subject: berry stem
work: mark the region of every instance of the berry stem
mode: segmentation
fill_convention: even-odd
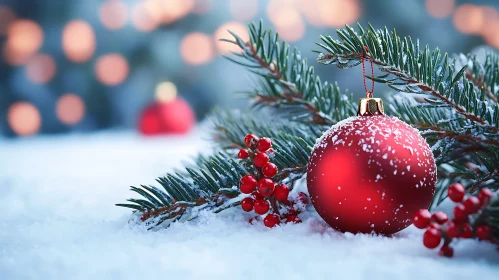
[[[277,202],[274,196],[272,196],[274,195],[270,196],[269,200],[272,207],[274,213],[278,215],[280,215],[279,208],[277,204]]]

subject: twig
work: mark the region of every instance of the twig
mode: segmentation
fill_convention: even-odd
[[[258,55],[257,51],[255,49],[250,43],[245,43],[251,52],[251,56],[257,61],[259,65],[270,72],[273,76],[287,87],[291,87],[296,92],[296,96],[290,93],[283,93],[279,95],[282,97],[274,97],[258,95],[257,103],[261,103],[263,102],[271,104],[276,103],[280,101],[285,100],[289,103],[297,103],[303,105],[306,109],[312,113],[312,122],[318,124],[324,125],[328,125],[333,124],[331,120],[326,118],[320,114],[320,110],[316,108],[313,104],[302,99],[303,94],[295,88],[294,84],[288,81],[283,79],[283,76],[278,67],[275,63],[270,64],[264,61],[262,57]]]
[[[482,89],[486,91],[488,97],[495,102],[498,103],[498,100],[496,96],[492,93],[490,88],[485,82],[483,76],[476,78],[470,70],[468,70],[470,69],[466,70],[465,77],[468,79],[476,86],[480,89]]]

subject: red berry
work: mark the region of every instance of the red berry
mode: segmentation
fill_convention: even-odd
[[[481,189],[477,196],[481,203],[482,207],[485,206],[493,195],[493,193],[488,188],[484,188],[482,189]]]
[[[280,220],[278,215],[274,214],[268,214],[264,219],[264,225],[270,228],[271,228],[275,226],[280,224]]]
[[[440,249],[439,254],[440,256],[449,257],[449,258],[453,257],[454,253],[454,252],[453,248],[448,245],[449,244],[444,244]]]
[[[251,149],[254,149],[256,146],[259,139],[256,135],[252,134],[247,134],[244,139],[244,142],[247,147]]]
[[[452,201],[457,203],[462,202],[463,199],[465,195],[465,189],[463,185],[459,183],[453,183],[448,189],[448,195],[449,197]]]
[[[260,139],[259,138],[257,145],[258,152],[259,151],[264,152],[271,148],[271,139],[264,137]]]
[[[297,216],[299,213],[300,212],[292,208],[290,208],[287,213],[283,214],[283,217],[288,218],[286,217],[293,216]]]
[[[291,215],[286,218],[286,224],[289,223],[293,223],[297,224],[302,222],[302,221],[298,216],[294,215]]]
[[[439,212],[435,212],[431,217],[435,222],[441,225],[448,221],[448,217],[447,216],[444,212],[438,211]]]
[[[413,218],[413,222],[414,226],[420,229],[424,229],[425,228],[430,224],[431,220],[431,213],[426,209],[419,209],[415,214]]]
[[[274,195],[275,199],[282,202],[288,200],[288,198],[290,190],[288,186],[284,184],[279,184],[275,186]]]
[[[245,149],[241,149],[238,154],[238,158],[241,159],[245,159],[249,157],[249,152]]]
[[[457,222],[466,222],[468,219],[468,214],[466,208],[463,204],[457,204],[454,209],[453,212],[454,216],[454,220]]]
[[[240,181],[240,191],[245,194],[249,194],[253,192],[255,190],[257,183],[257,182],[256,178],[252,175],[247,175],[243,177],[242,177]]]
[[[254,165],[261,168],[265,166],[269,161],[269,157],[266,153],[262,152],[258,152],[255,157],[254,160]]]
[[[244,211],[249,212],[253,210],[254,202],[253,198],[247,197],[243,199],[241,203],[241,206]]]
[[[450,221],[451,222],[447,222],[447,229],[446,233],[448,237],[452,238],[456,238],[460,236],[460,226],[458,225],[454,222]]]
[[[298,195],[298,201],[299,201],[304,205],[306,206],[308,204],[309,198],[308,200],[308,195],[302,192],[301,191]]]
[[[433,228],[429,228],[431,229],[427,229],[423,237],[423,242],[424,246],[430,249],[432,249],[438,247],[441,241],[441,237],[440,230],[435,229]]]
[[[476,214],[479,209],[480,205],[480,201],[477,197],[473,196],[469,196],[463,203],[463,204],[468,214]]]
[[[263,174],[267,177],[272,177],[276,175],[278,171],[278,169],[276,165],[272,163],[267,163],[263,168],[262,170]]]
[[[251,194],[251,195],[254,200],[263,200],[264,198],[263,196],[256,191]]]
[[[461,229],[460,236],[458,237],[463,238],[472,238],[472,230],[471,226],[467,223],[466,223],[464,224],[463,224]]]
[[[481,240],[489,240],[492,232],[492,229],[487,225],[481,225],[477,227],[475,231],[476,236]]]
[[[428,227],[427,228],[427,229],[432,228],[439,230],[440,230],[440,225],[436,223],[430,223]]]
[[[273,148],[270,148],[267,152],[270,154],[274,154],[275,152]]]
[[[274,183],[271,179],[267,178],[263,178],[258,181],[258,187],[257,189],[259,194],[260,194],[265,197],[269,196],[273,193],[275,188]]]
[[[254,203],[254,209],[255,213],[260,214],[258,215],[262,215],[266,213],[267,213],[270,208],[270,204],[265,200],[256,200]]]

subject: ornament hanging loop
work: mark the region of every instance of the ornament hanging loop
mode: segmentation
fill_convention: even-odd
[[[366,94],[366,98],[372,98],[372,97],[374,90],[374,75],[373,60],[371,56],[369,60],[371,71],[371,90],[367,89],[367,80],[365,72],[365,64],[366,54],[370,54],[368,47],[364,46],[365,51],[361,53],[362,71],[363,79],[364,83],[364,87]]]
[[[365,51],[361,53],[362,71],[364,83],[364,87],[366,94],[366,98],[360,98],[359,102],[357,115],[362,116],[384,115],[384,109],[382,100],[379,98],[373,98],[374,86],[374,75],[373,60],[372,55],[369,60],[370,61],[371,73],[371,90],[367,89],[367,80],[365,72],[365,64],[366,54],[370,54],[367,45],[364,48]]]

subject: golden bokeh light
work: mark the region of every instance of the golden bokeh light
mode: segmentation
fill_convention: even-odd
[[[456,8],[454,13],[453,20],[455,26],[457,30],[465,34],[476,34],[480,32],[484,23],[484,19],[483,14],[481,8],[474,5],[468,4],[463,4]]]
[[[335,27],[342,27],[346,24],[354,24],[359,18],[361,13],[361,9],[360,4],[358,0],[320,0],[317,7],[316,7],[319,11],[320,17],[324,24],[328,26]]]
[[[13,22],[16,18],[16,16],[14,12],[8,7],[4,6],[0,6],[0,36],[6,35],[8,27],[12,21]]]
[[[220,39],[227,39],[234,40],[233,36],[228,32],[229,30],[233,32],[239,36],[244,42],[249,41],[249,34],[247,30],[246,26],[238,22],[229,22],[222,25],[215,31],[214,36],[215,41],[218,51],[222,54],[229,54],[233,52],[238,52],[239,54],[242,50],[237,45],[224,41],[220,41]]]
[[[195,0],[152,0],[155,1],[160,1],[161,11],[161,23],[168,24],[186,16],[190,12],[194,9],[195,5]]]
[[[156,87],[155,94],[156,100],[157,100],[163,103],[167,103],[172,101],[176,99],[177,95],[177,89],[174,83],[170,82],[160,82]]]
[[[298,8],[303,14],[307,21],[312,25],[317,27],[321,27],[325,26],[325,24],[322,20],[320,12],[317,8],[317,3],[322,0],[297,0],[297,4]]]
[[[31,56],[39,50],[43,43],[43,30],[37,23],[31,20],[15,20],[7,27],[7,40],[4,46],[4,56],[7,62],[13,65],[20,65],[26,63]]]
[[[213,0],[195,0],[194,2],[194,6],[191,12],[195,14],[206,14],[210,12],[212,8],[213,4]]]
[[[113,30],[117,30],[123,27],[126,23],[128,10],[126,5],[119,0],[109,0],[102,4],[99,10],[99,16],[102,23],[107,29]]]
[[[104,55],[98,58],[95,65],[95,73],[98,80],[104,84],[110,86],[114,86],[120,84],[125,81],[128,75],[129,71],[129,66],[127,61],[121,54],[115,53]]]
[[[499,31],[498,33],[499,27],[499,18],[497,18],[493,21],[489,21],[487,24],[487,28],[483,29],[482,36],[483,36],[486,43],[495,48],[499,49]]]
[[[455,0],[426,0],[425,4],[426,8],[426,9],[430,15],[436,18],[445,18],[451,15],[454,9],[455,4]]]
[[[133,26],[138,30],[144,32],[150,32],[157,28],[161,22],[162,14],[162,5],[161,0],[144,0],[139,2],[132,8],[132,12],[131,17]]]
[[[41,117],[40,113],[36,107],[30,103],[26,102],[18,102],[11,105],[8,110],[7,115],[8,124],[14,133],[20,136],[30,136],[34,135],[38,133],[41,127]]]
[[[26,75],[31,82],[38,84],[44,84],[48,82],[53,79],[56,73],[56,64],[52,56],[45,54],[36,54],[27,62],[25,70],[26,70]]]
[[[56,116],[63,124],[68,125],[73,125],[79,123],[83,118],[85,114],[85,110],[86,110],[84,101],[77,95],[71,93],[67,93],[59,98],[56,104]]]
[[[297,8],[291,5],[282,7],[278,9],[273,7],[269,4],[268,11],[270,19],[275,26],[276,30],[280,37],[287,41],[293,42],[300,40],[304,36],[305,32],[305,24]],[[273,1],[273,3],[277,3],[277,1]]]
[[[90,25],[86,22],[81,20],[72,20],[64,27],[62,35],[62,44],[63,50],[68,59],[74,62],[80,63],[88,61],[93,55],[95,51],[96,47],[96,39],[94,31]]]
[[[238,20],[244,21],[249,20],[256,16],[258,12],[258,0],[247,0],[243,1],[237,0],[230,0],[229,5],[230,12],[233,17]]]
[[[188,63],[193,65],[197,65],[204,64],[212,60],[214,53],[214,48],[212,43],[212,39],[207,35],[202,33],[197,32],[193,32],[185,36],[181,41],[180,50],[182,58]]]

